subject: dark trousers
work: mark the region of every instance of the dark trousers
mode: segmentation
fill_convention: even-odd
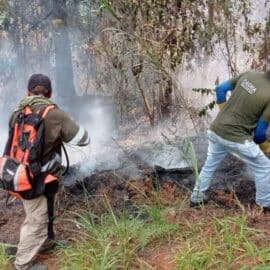
[[[55,199],[55,195],[46,195],[48,208],[48,215],[49,219],[48,226],[48,238],[53,240],[55,239],[55,235],[53,227],[54,218],[54,207]]]

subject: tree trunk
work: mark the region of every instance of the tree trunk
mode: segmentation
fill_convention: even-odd
[[[66,0],[53,0],[53,15],[52,19],[53,29],[53,40],[55,48],[55,55],[56,77],[56,91],[57,95],[56,99],[60,106],[71,113],[76,112],[72,108],[72,104],[74,104],[76,97],[76,93],[74,83],[73,75],[72,58],[71,53],[70,42],[68,34],[67,23]]]
[[[24,80],[25,80],[25,61],[24,49],[22,41],[22,26],[20,18],[20,6],[18,1],[14,1],[13,11],[16,16],[15,16],[14,20],[11,24],[9,30],[10,38],[12,41],[12,51],[16,53],[16,56],[12,60],[14,67],[10,75],[10,79],[7,82],[6,91],[4,99],[4,104],[3,108],[5,113],[1,115],[7,116],[12,111],[13,111],[18,102],[22,95],[26,93],[26,89]]]
[[[159,108],[160,118],[161,120],[165,120],[170,117],[171,112],[172,100],[172,84],[171,80],[166,80],[165,83],[161,83],[160,85],[159,94],[159,105],[158,103]]]

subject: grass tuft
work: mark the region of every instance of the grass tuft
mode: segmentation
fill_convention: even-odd
[[[2,243],[0,243],[0,269],[6,269],[4,268],[8,265],[10,257],[6,255],[5,251],[6,245]]]
[[[162,212],[164,210],[161,206],[156,204],[152,205],[142,206],[142,210],[149,217],[144,220],[140,218],[140,215],[134,216],[126,214],[124,210],[121,215],[116,215],[108,203],[106,202],[108,212],[99,218],[98,222],[93,217],[92,213],[88,212],[79,216],[79,226],[85,230],[84,239],[74,246],[64,249],[65,258],[62,261],[62,269],[66,270],[71,269],[80,269],[84,270],[93,269],[97,270],[112,269],[132,269],[135,264],[139,263],[138,253],[142,251],[146,246],[150,244],[164,241],[164,239],[169,240],[172,235],[179,229],[179,226],[172,224],[163,217]]]
[[[267,269],[270,259],[270,248],[264,245],[260,246],[253,240],[263,237],[261,232],[258,231],[247,226],[247,219],[245,215],[233,217],[215,218],[210,223],[202,225],[201,236],[198,229],[198,233],[189,237],[186,241],[185,245],[181,248],[176,257],[177,265],[178,269],[188,270],[197,269]],[[204,233],[207,231],[206,226],[211,227],[211,232],[208,236]],[[249,268],[245,268],[248,264]]]

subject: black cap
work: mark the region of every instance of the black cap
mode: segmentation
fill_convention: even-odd
[[[40,74],[33,74],[30,78],[28,82],[28,90],[32,92],[33,92],[36,87],[38,86],[42,86],[47,90],[45,94],[47,94],[51,93],[52,89],[51,87],[51,83],[50,79],[46,75]]]

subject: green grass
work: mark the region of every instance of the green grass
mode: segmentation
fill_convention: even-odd
[[[171,236],[175,234],[180,227],[167,221],[162,215],[163,209],[156,204],[141,207],[147,216],[146,220],[141,219],[139,214],[135,216],[124,213],[117,216],[108,205],[108,213],[103,215],[97,224],[92,213],[88,213],[84,216],[79,216],[79,226],[85,230],[81,238],[85,240],[79,242],[74,246],[64,249],[64,253],[67,257],[62,260],[62,270],[75,269],[89,270],[122,269],[133,269],[134,263],[138,262],[138,254],[143,251],[146,246],[153,242],[158,243],[165,241],[169,241]]]
[[[269,265],[270,259],[270,248],[262,240],[262,246],[258,246],[256,242],[260,239],[263,239],[263,234],[258,231],[248,227],[245,216],[237,216],[235,217],[225,217],[221,219],[213,219],[211,223],[208,224],[208,230],[206,228],[200,232],[199,231],[188,238],[184,246],[180,250],[176,256],[177,265],[178,269],[188,270],[197,269],[255,269],[270,269]],[[198,229],[195,224],[192,229],[194,230]],[[203,235],[205,231],[211,232],[211,233]],[[205,223],[203,227],[207,226]]]
[[[145,270],[156,269],[150,265],[149,254],[167,251],[174,266],[171,270],[179,269],[183,270],[216,269],[225,270],[229,269],[252,270],[270,270],[270,250],[267,234],[249,227],[247,215],[240,211],[236,212],[228,211],[223,212],[216,209],[214,214],[206,209],[196,210],[186,208],[185,203],[179,201],[179,205],[175,205],[172,212],[172,206],[161,205],[158,195],[156,200],[136,208],[142,209],[137,214],[133,213],[126,209],[114,211],[106,199],[105,201],[106,213],[99,217],[89,211],[82,214],[78,214],[70,221],[76,223],[77,231],[75,232],[77,239],[75,243],[60,250],[58,256],[61,261],[61,270],[122,270],[135,269]],[[0,244],[0,269],[4,269],[8,262],[8,257],[4,255],[4,246]]]
[[[247,217],[241,213],[231,217],[227,216],[217,218],[214,216],[196,217],[191,220],[183,219],[173,222],[168,217],[168,207],[156,202],[141,206],[145,219],[140,218],[140,214],[136,216],[125,213],[116,215],[108,205],[108,212],[98,219],[93,214],[89,212],[79,216],[77,222],[82,232],[80,240],[75,244],[63,250],[64,255],[61,265],[62,270],[78,269],[82,270],[129,269],[151,269],[144,254],[148,250],[156,250],[169,248],[171,243],[177,247],[171,257],[174,261],[175,269],[187,270],[212,269],[220,269],[263,270],[270,269],[270,250],[262,232],[248,227],[247,222]],[[180,217],[182,208],[178,208]]]
[[[5,245],[1,243],[0,244],[0,269],[4,269],[8,264],[9,262],[9,258],[5,253]]]

